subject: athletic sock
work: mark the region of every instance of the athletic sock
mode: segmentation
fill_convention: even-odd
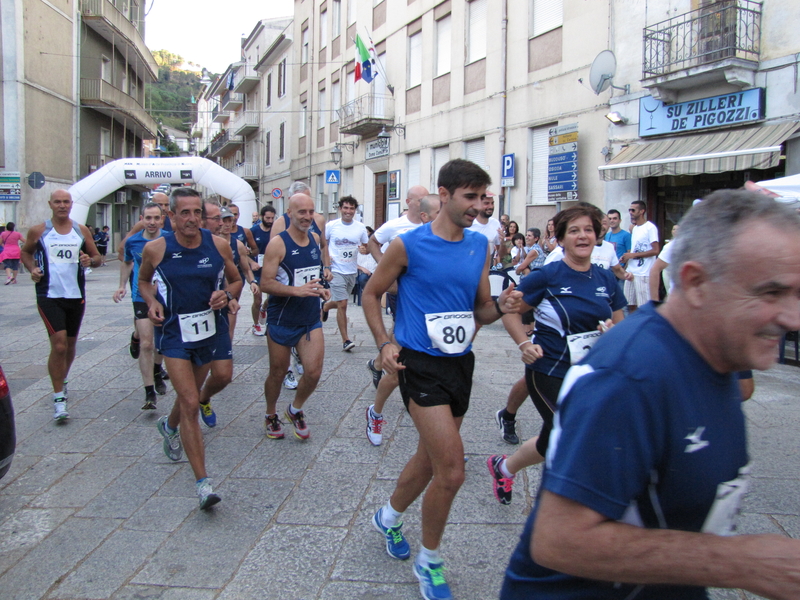
[[[61,402],[65,401],[65,397],[64,392],[57,392],[53,394],[53,401],[56,402]]]
[[[371,407],[370,406],[370,411],[372,418],[377,419],[382,419],[382,413],[375,412],[373,408]]]
[[[300,411],[301,413],[302,409],[298,409],[294,407],[294,406],[290,404],[289,408],[290,412],[293,415],[297,415]]]
[[[381,510],[380,517],[381,523],[386,527],[395,527],[400,521],[401,523],[403,513],[396,511],[391,505],[390,499]]]
[[[503,413],[501,415],[504,420],[509,421],[515,421],[516,415],[516,413],[512,413],[507,410],[508,409],[503,409]]]
[[[173,429],[169,426],[168,422],[165,422],[164,427],[166,432],[171,435],[177,432],[177,429]]]
[[[154,385],[148,385],[150,386],[145,386],[145,391],[146,395],[152,395],[156,393]]]
[[[160,374],[161,372],[161,364],[158,363],[154,363],[153,368],[153,373],[156,374]]]
[[[502,473],[508,478],[512,478],[515,476],[508,470],[507,465],[507,461],[508,460],[504,459],[500,462],[499,467]]]
[[[420,545],[420,550],[416,558],[416,563],[424,566],[443,563],[443,561],[438,551],[438,549],[430,550]]]

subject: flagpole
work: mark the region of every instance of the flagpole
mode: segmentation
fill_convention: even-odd
[[[393,96],[394,94],[394,88],[391,84],[386,73],[385,67],[382,65],[380,60],[375,49],[374,43],[372,39],[368,28],[365,25],[365,31],[368,38],[370,42],[370,47],[369,49],[373,54],[375,58],[375,63],[377,68],[379,72],[384,78],[386,82],[387,88]]]

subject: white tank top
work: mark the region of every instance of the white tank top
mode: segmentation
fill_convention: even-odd
[[[78,277],[80,266],[79,262],[80,250],[84,240],[72,227],[66,235],[59,234],[54,228],[49,228],[41,238],[41,243],[45,251],[46,268],[48,275],[48,283],[47,298],[83,298],[79,284]]]

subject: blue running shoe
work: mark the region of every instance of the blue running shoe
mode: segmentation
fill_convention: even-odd
[[[401,532],[402,522],[392,527],[388,527],[383,526],[380,515],[382,511],[382,507],[375,514],[372,519],[373,524],[376,529],[385,536],[387,552],[391,557],[402,560],[407,560],[410,556],[410,547],[408,543]]]
[[[203,422],[207,427],[211,428],[215,427],[217,422],[216,415],[211,405],[210,400],[207,404],[199,403],[200,415]]]
[[[420,590],[421,594],[425,600],[452,600],[452,595],[449,587],[444,577],[443,568],[443,563],[435,564],[430,564],[424,566],[415,561],[413,568],[414,573],[420,583]]]

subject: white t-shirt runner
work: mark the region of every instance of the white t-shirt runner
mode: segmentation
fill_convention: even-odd
[[[401,234],[419,227],[423,223],[412,223],[405,214],[390,220],[385,223],[374,232],[373,236],[378,243],[381,244],[381,251],[385,253],[389,243]]]
[[[631,252],[635,253],[646,252],[652,250],[652,242],[659,242],[659,237],[657,227],[651,222],[647,221],[642,225],[638,225],[634,227],[631,233]],[[656,255],[646,258],[632,259],[628,261],[626,268],[628,272],[636,276],[649,276],[650,271],[656,259]]]
[[[328,245],[328,249],[331,259],[331,271],[345,275],[357,273],[358,246],[368,242],[368,234],[364,224],[356,221],[346,223],[339,218],[326,224],[325,234]]]

